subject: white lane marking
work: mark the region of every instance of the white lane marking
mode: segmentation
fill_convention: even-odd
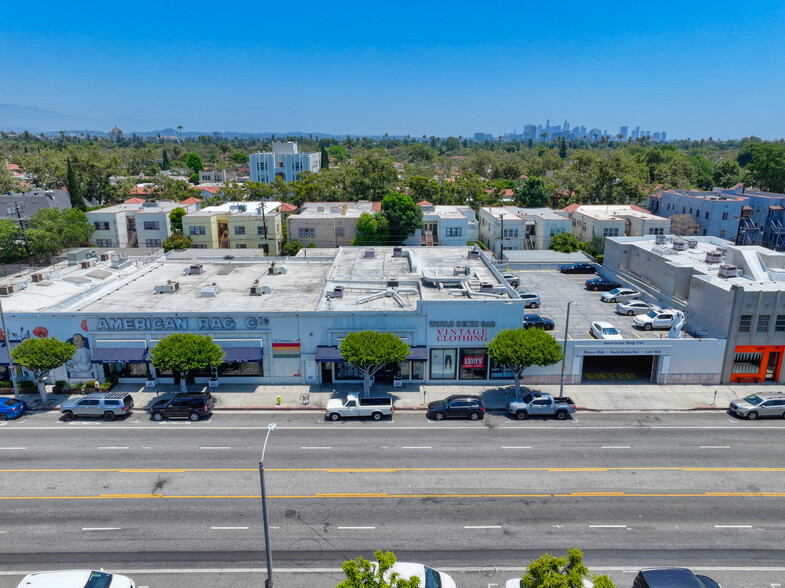
[[[501,529],[501,525],[485,525],[483,526],[464,526],[464,529]]]
[[[625,525],[589,525],[590,528],[625,528],[626,530],[627,526]]]
[[[752,526],[750,525],[714,525],[715,528],[752,528]]]
[[[129,447],[127,446],[99,446],[98,449],[111,450],[122,450],[129,449]]]
[[[0,447],[0,450],[25,450],[28,448],[24,447]]]
[[[212,529],[210,530],[247,530],[250,528],[246,526],[231,527],[227,526],[214,526],[210,528]]]
[[[121,528],[117,527],[96,527],[94,528],[82,528],[82,531],[106,531],[121,530]]]
[[[602,449],[630,449],[631,447],[632,446],[624,445],[619,445],[617,446],[601,446]]]
[[[501,449],[531,449],[531,446],[502,446]]]
[[[728,449],[731,447],[727,445],[721,445],[713,446],[709,445],[703,446],[704,445],[700,446],[698,446],[702,449]]]
[[[332,446],[302,446],[301,449],[304,450],[331,450]]]
[[[429,446],[402,446],[401,449],[430,449],[433,447]]]
[[[203,446],[199,449],[206,450],[212,450],[216,449],[225,450],[231,449],[231,447],[227,446]]]
[[[336,529],[343,530],[373,530],[377,527],[369,526],[340,526]]]

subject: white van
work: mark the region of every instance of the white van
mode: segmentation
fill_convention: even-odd
[[[416,563],[396,562],[384,577],[389,581],[389,576],[393,572],[397,573],[400,577],[408,580],[413,576],[419,578],[420,582],[420,588],[457,588],[456,584],[452,577],[443,572],[438,571],[422,564]],[[373,566],[379,565],[374,562]]]
[[[126,576],[99,571],[89,570],[62,570],[31,573],[23,579],[17,588],[110,588],[136,588],[133,580]]]

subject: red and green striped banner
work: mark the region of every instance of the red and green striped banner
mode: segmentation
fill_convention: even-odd
[[[299,358],[301,353],[300,350],[300,342],[296,343],[272,343],[272,353],[274,358]]]

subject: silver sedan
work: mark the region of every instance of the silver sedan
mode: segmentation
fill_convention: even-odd
[[[640,314],[644,314],[657,307],[649,303],[638,300],[627,300],[629,301],[617,302],[615,311],[619,314],[628,316],[632,316]]]

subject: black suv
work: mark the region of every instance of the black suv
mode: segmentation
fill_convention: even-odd
[[[538,314],[524,314],[523,327],[525,329],[532,328],[536,328],[548,331],[554,330],[555,324],[553,320],[547,317],[544,317]]]
[[[158,400],[150,408],[152,418],[157,421],[161,421],[165,418],[188,418],[192,421],[197,421],[201,418],[211,414],[215,405],[215,398],[209,393],[188,393],[186,394],[178,394],[171,398]]]
[[[597,291],[609,291],[618,288],[623,287],[623,285],[615,281],[600,277],[588,280],[585,283],[585,287],[590,290]]]
[[[445,418],[469,418],[472,420],[478,420],[482,419],[485,413],[485,408],[480,397],[471,395],[451,395],[444,399],[429,403],[427,408],[426,417],[441,420]]]
[[[661,568],[659,569],[653,569],[641,570],[634,580],[633,588],[721,588],[717,582],[708,577],[694,574],[691,570],[684,568]]]

